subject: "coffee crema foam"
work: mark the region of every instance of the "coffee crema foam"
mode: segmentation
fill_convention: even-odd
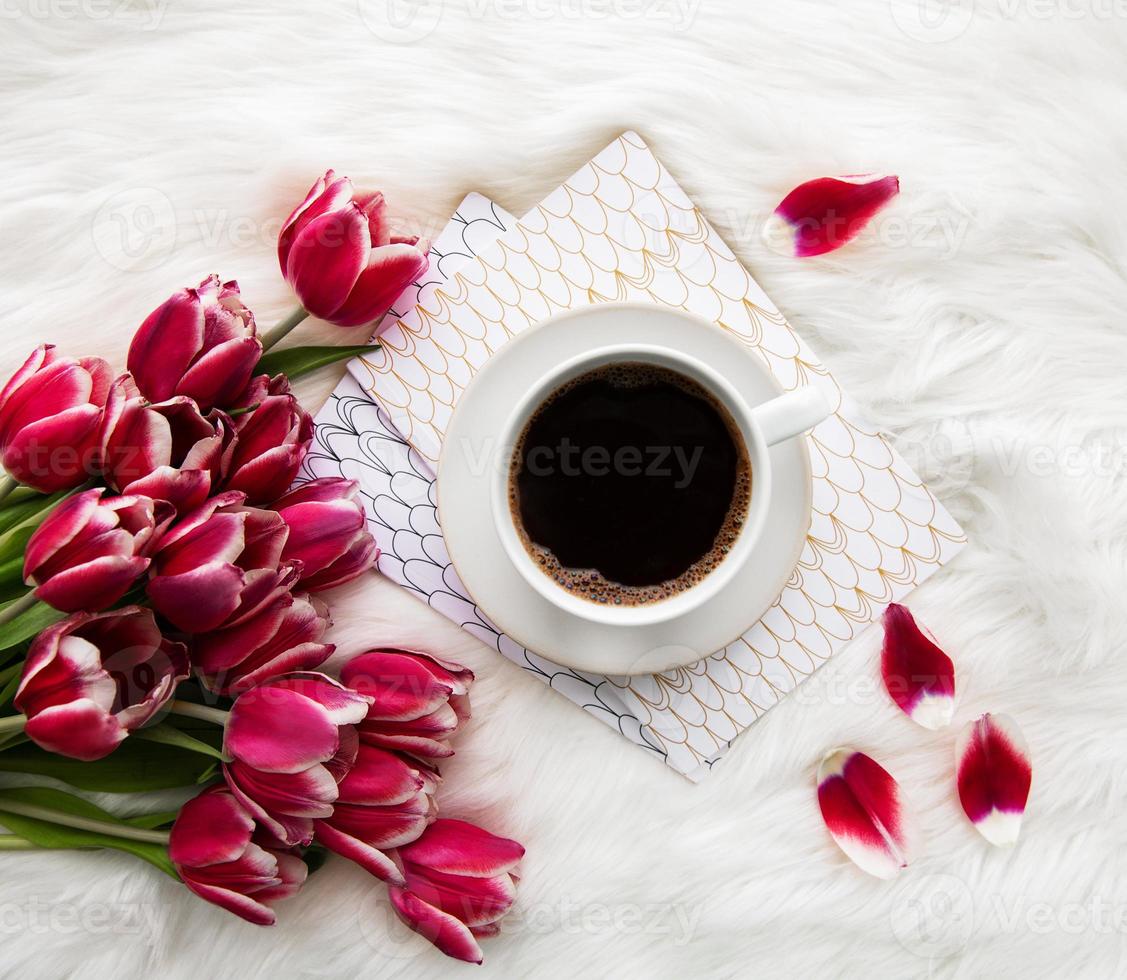
[[[546,397],[526,422],[511,458],[508,488],[510,509],[514,525],[525,549],[541,571],[567,592],[594,603],[617,606],[643,606],[666,600],[699,585],[722,563],[739,537],[746,519],[752,492],[752,472],[741,432],[728,411],[715,396],[696,381],[671,369],[639,362],[625,362],[598,368],[580,375],[562,385]],[[727,512],[707,551],[675,576],[655,584],[631,585],[611,580],[596,568],[577,568],[564,565],[551,549],[531,539],[523,524],[518,479],[525,465],[528,435],[548,409],[577,388],[593,382],[605,382],[618,389],[642,388],[647,385],[673,385],[688,395],[705,403],[723,423],[735,450],[736,462]]]

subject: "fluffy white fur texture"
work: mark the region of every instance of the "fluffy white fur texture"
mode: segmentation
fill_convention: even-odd
[[[280,219],[327,165],[385,191],[404,224],[434,234],[466,191],[478,189],[519,214],[624,128],[640,131],[853,395],[930,481],[970,534],[972,547],[910,602],[958,664],[958,726],[988,709],[1013,714],[1030,740],[1036,774],[1023,836],[1013,851],[993,851],[964,820],[952,789],[953,730],[929,734],[900,714],[879,688],[873,630],[741,738],[703,785],[690,784],[375,575],[334,595],[335,640],[346,654],[380,642],[420,646],[465,661],[478,673],[474,718],[448,768],[441,808],[522,840],[529,847],[518,907],[503,937],[487,943],[485,974],[500,977],[1110,977],[1126,969],[1127,883],[1123,701],[1127,685],[1127,337],[1126,32],[1123,7],[1097,0],[892,0],[834,4],[811,0],[465,0],[380,1],[4,0],[0,66],[3,372],[41,340],[122,361],[129,333],[165,295],[214,271],[236,278],[266,327],[293,302],[276,269],[272,240]],[[467,971],[391,925],[381,887],[359,870],[333,859],[269,931],[240,923],[125,855],[53,853],[0,857],[0,973],[6,977],[444,977]],[[820,755],[843,742],[872,752],[900,781],[924,824],[926,855],[892,884],[865,877],[838,852],[819,819],[812,780]],[[877,171],[900,174],[904,192],[861,242],[826,258],[800,262],[768,253],[757,227],[789,187],[810,176]],[[310,409],[326,397],[340,369],[299,386]],[[302,341],[345,339],[325,324],[305,324]]]

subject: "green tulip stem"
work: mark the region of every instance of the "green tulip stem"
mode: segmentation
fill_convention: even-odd
[[[78,816],[38,805],[14,800],[0,799],[0,822],[4,812],[10,813],[59,825],[114,837],[168,846],[169,832],[137,828],[116,823]]]
[[[230,713],[220,709],[181,700],[172,700],[168,706],[170,712],[184,716],[213,723],[222,727],[226,725]]]
[[[274,327],[260,335],[260,339],[263,345],[264,352],[270,350],[283,339],[299,324],[309,315],[305,309],[298,305],[287,317]]]
[[[7,624],[32,608],[38,601],[36,596],[34,590],[29,590],[24,596],[8,605],[0,611],[0,626]]]
[[[17,835],[11,834],[0,834],[0,851],[25,851],[42,850],[45,849]]]
[[[12,716],[0,717],[0,738],[13,733],[22,731],[27,721],[26,715],[21,714],[17,714]]]
[[[5,474],[0,480],[0,505],[11,494],[17,489],[19,485],[15,479],[9,475]]]

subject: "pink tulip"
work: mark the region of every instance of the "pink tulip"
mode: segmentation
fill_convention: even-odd
[[[295,673],[275,678],[238,696],[226,724],[225,751],[232,761],[223,766],[228,787],[254,817],[287,845],[306,845],[313,839],[313,819],[331,817],[340,782],[356,760],[359,743],[353,726],[364,717],[370,699],[348,689],[323,674]]]
[[[334,645],[320,642],[331,622],[327,606],[313,596],[284,594],[243,622],[230,628],[193,637],[192,662],[208,690],[232,697],[277,675],[295,671],[309,671],[319,667],[334,651]]]
[[[13,704],[28,717],[24,733],[44,749],[84,761],[98,760],[112,752],[128,733],[148,723],[173,695],[176,685],[190,674],[185,647],[162,636],[151,610],[134,606],[97,614],[75,614],[40,633],[31,646]]]
[[[350,688],[371,698],[373,703],[359,728],[360,738],[366,743],[428,759],[449,757],[454,754],[448,743],[463,722],[470,717],[468,690],[474,679],[473,673],[463,666],[412,651],[392,649],[376,649],[356,656],[345,665],[341,673],[342,682]]]
[[[225,450],[233,437],[233,423],[219,412],[205,419],[194,401],[185,397],[177,397],[152,405],[137,395],[131,377],[125,376],[114,383],[108,399],[101,428],[101,467],[109,485],[120,492],[138,494],[169,502],[181,513],[194,509],[206,500],[220,474]]]
[[[96,468],[99,423],[113,377],[109,365],[100,358],[75,359],[58,355],[52,345],[42,345],[33,352],[0,393],[0,461],[9,475],[20,483],[46,494],[71,489],[83,483]]]
[[[277,918],[271,907],[274,903],[297,893],[306,879],[308,869],[304,862],[263,830],[225,787],[216,784],[183,805],[171,831],[169,845],[169,856],[185,885],[198,896],[258,925],[273,925]]]
[[[471,824],[459,820],[439,819],[429,826],[417,841],[398,850],[407,886],[390,888],[391,901],[399,917],[411,928],[452,958],[480,964],[484,959],[477,939],[495,935],[500,931],[499,923],[514,903],[517,878],[513,871],[524,856],[524,848],[517,842],[495,836]]]
[[[103,499],[105,489],[92,489],[64,500],[48,516],[31,537],[25,549],[24,580],[34,585],[37,598],[64,612],[86,611],[93,612],[107,608],[120,600],[150,565],[149,554],[174,515],[171,505],[139,496],[125,496]]]
[[[292,388],[288,377],[284,374],[277,374],[272,377],[267,375],[258,375],[252,378],[244,390],[235,401],[232,406],[232,410],[246,410],[256,408],[269,396],[292,395]]]
[[[380,554],[374,538],[368,531],[364,510],[357,500],[358,485],[355,481],[326,477],[303,484],[275,502],[272,508],[282,515],[290,531],[282,559],[300,560],[304,566],[300,586],[314,592],[329,589],[355,579],[372,567]]]
[[[306,199],[297,207],[284,224],[278,240],[279,263],[284,276],[294,290],[306,312],[344,327],[370,323],[382,317],[402,291],[428,269],[428,244],[415,237],[391,236],[383,194],[356,194],[349,178],[337,178],[331,169],[311,187]]]
[[[146,590],[155,608],[179,629],[191,633],[204,633],[237,626],[293,588],[301,569],[294,563],[280,562],[288,529],[277,513],[243,507],[244,495],[232,491],[212,498],[182,518],[164,535],[153,557],[152,577]]]
[[[313,437],[313,422],[294,397],[287,394],[267,396],[255,410],[237,419],[235,437],[224,458],[224,468],[227,474],[226,488],[244,493],[251,504],[266,504],[278,499],[291,485],[301,466]]]
[[[146,318],[135,335],[129,349],[127,365],[141,392],[149,401],[162,402],[174,396],[186,396],[197,402],[204,411],[216,406],[228,407],[245,388],[262,353],[262,344],[257,338],[253,313],[243,304],[236,281],[221,283],[218,276],[212,274],[196,288],[186,288],[174,294]]]
[[[361,744],[352,767],[339,784],[339,793],[331,815],[315,822],[315,836],[319,843],[360,865],[382,880],[402,886],[407,882],[387,851],[415,841],[438,814],[432,797],[440,782],[437,772],[423,763],[413,762],[400,754]]]

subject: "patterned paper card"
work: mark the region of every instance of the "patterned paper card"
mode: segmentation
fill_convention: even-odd
[[[434,520],[433,499],[421,506],[402,503],[392,524],[405,524],[417,554],[404,558],[397,578],[409,582],[419,562],[441,572],[442,588],[429,593],[432,604],[562,687],[573,698],[661,754],[675,769],[695,778],[720,755],[733,738],[898,599],[948,561],[965,542],[958,526],[890,447],[842,400],[835,383],[640,139],[626,133],[480,256],[396,321],[394,336],[383,333],[384,349],[353,372],[384,407],[384,433],[400,430],[415,449],[398,440],[402,468],[387,467],[387,500],[395,501],[397,481],[412,501],[429,482],[450,412],[472,375],[508,337],[557,310],[614,299],[654,301],[697,312],[733,331],[788,389],[803,383],[822,385],[838,412],[816,428],[810,443],[815,480],[815,513],[801,562],[776,604],[740,641],[691,667],[647,677],[600,679],[550,669],[487,625],[453,575]],[[359,392],[333,401],[338,410],[361,399]],[[397,437],[386,434],[375,442],[394,443]]]

